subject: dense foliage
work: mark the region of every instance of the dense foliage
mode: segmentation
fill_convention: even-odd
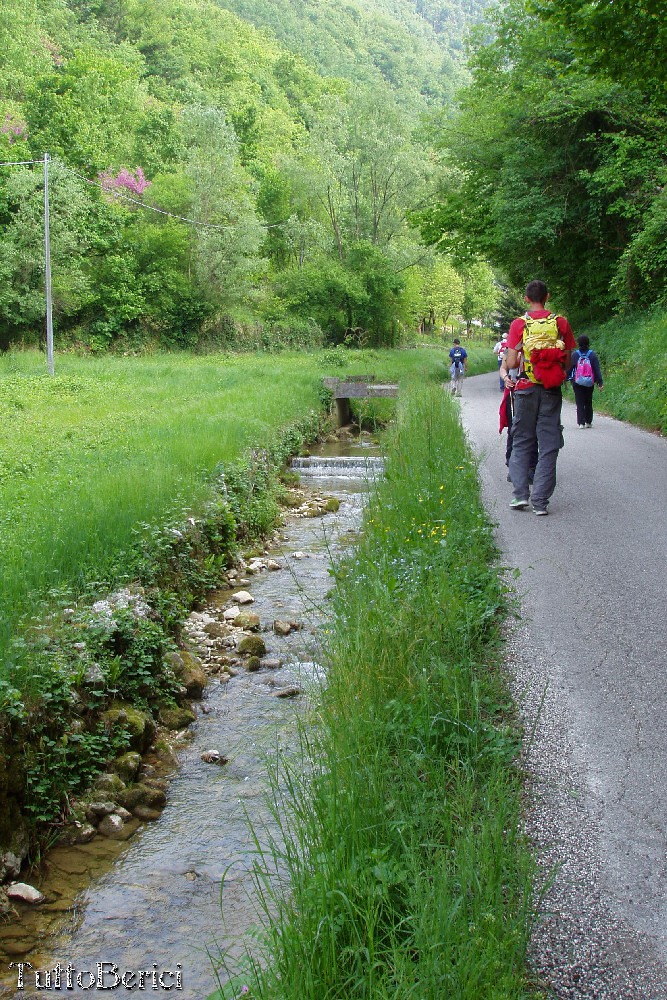
[[[165,347],[240,346],[239,329],[258,323],[287,330],[286,341],[351,338],[390,344],[429,313],[424,275],[436,260],[410,220],[429,203],[435,189],[434,162],[419,124],[422,111],[450,99],[463,64],[453,62],[467,24],[479,13],[476,1],[451,11],[448,5],[376,2],[263,3],[204,0],[6,0],[0,12],[3,64],[0,68],[0,161],[37,161],[31,165],[0,167],[0,347],[40,341],[44,326],[43,156],[48,152],[54,312],[57,342],[126,350],[152,343]]]
[[[652,46],[643,53],[641,72],[627,38],[642,38],[653,23],[649,5],[641,4],[631,30],[627,26],[635,16],[635,5],[622,4],[624,21],[614,6],[583,4],[575,0],[547,0],[539,6],[542,18],[522,0],[512,0],[490,16],[489,26],[476,34],[471,53],[472,83],[460,93],[460,113],[453,122],[443,122],[442,155],[450,165],[437,209],[425,213],[424,232],[443,246],[483,253],[520,286],[533,277],[543,277],[573,309],[596,316],[612,302],[618,306],[643,305],[667,297],[667,209],[664,187],[667,176],[667,110],[663,86],[655,86],[655,77],[665,57]]]

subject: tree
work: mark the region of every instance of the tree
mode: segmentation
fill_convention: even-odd
[[[513,0],[492,16],[493,33],[477,33],[473,56],[473,83],[461,93],[461,115],[443,132],[444,153],[459,171],[450,171],[438,205],[425,219],[424,235],[452,252],[463,246],[481,253],[519,286],[538,276],[579,310],[594,311],[609,291],[620,257],[637,232],[666,177],[667,119],[662,109],[603,77],[584,73],[565,32],[528,14],[521,0]]]
[[[194,270],[203,293],[225,307],[244,298],[256,270],[261,266],[258,253],[264,234],[255,209],[253,181],[239,163],[236,136],[222,111],[203,107],[192,107],[184,114],[183,121],[188,157],[186,172],[191,184],[191,210],[195,218],[205,225],[193,227]]]
[[[347,104],[337,97],[325,101],[305,147],[302,161],[305,166],[303,181],[310,189],[330,225],[339,259],[343,263],[345,243],[366,240],[374,244],[388,244],[407,229],[407,214],[419,205],[425,194],[428,170],[424,154],[415,147],[407,130],[407,122],[387,95],[360,93]]]
[[[463,278],[464,290],[461,312],[466,322],[467,333],[469,334],[473,319],[480,320],[487,324],[498,302],[498,293],[495,283],[493,272],[486,262],[478,261],[466,271]]]
[[[430,320],[433,323],[439,320],[445,328],[450,317],[461,312],[464,302],[465,286],[462,278],[448,261],[438,258],[425,273],[424,296]]]
[[[593,71],[603,70],[618,79],[640,88],[647,93],[655,87],[664,94],[667,87],[667,25],[663,0],[616,0],[612,3],[592,3],[588,0],[533,0],[533,9],[543,18],[565,27],[574,41],[578,51]]]

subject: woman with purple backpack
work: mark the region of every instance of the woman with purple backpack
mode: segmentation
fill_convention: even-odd
[[[573,351],[571,361],[571,368],[568,376],[572,383],[576,402],[578,429],[592,428],[593,412],[593,395],[595,383],[600,391],[603,387],[603,383],[598,355],[588,347],[590,343],[588,336],[584,334],[578,337],[578,350]]]

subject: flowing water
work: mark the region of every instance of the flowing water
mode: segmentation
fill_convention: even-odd
[[[268,764],[277,755],[298,750],[298,715],[308,710],[307,688],[320,680],[322,672],[317,663],[318,634],[326,624],[325,596],[331,585],[330,558],[353,541],[370,483],[383,464],[376,448],[362,441],[352,445],[324,445],[318,455],[293,460],[303,484],[341,500],[339,512],[320,518],[287,518],[280,546],[269,554],[280,562],[283,570],[253,576],[249,587],[262,627],[277,618],[298,621],[303,627],[283,639],[262,630],[269,654],[285,661],[278,670],[242,671],[225,685],[214,678],[206,690],[192,740],[179,753],[178,766],[170,772],[167,806],[157,822],[141,826],[130,840],[120,843],[97,836],[90,844],[50,851],[41,885],[48,902],[23,912],[21,924],[0,926],[0,997],[74,996],[81,998],[101,992],[95,985],[85,989],[102,961],[108,974],[103,981],[107,990],[116,982],[109,969],[118,966],[117,976],[145,969],[144,989],[154,991],[153,971],[164,973],[163,986],[183,986],[177,994],[189,1000],[203,1000],[217,985],[214,967],[222,953],[232,969],[251,945],[258,918],[251,871],[257,852],[247,818],[263,839],[278,832],[267,805]],[[59,962],[64,969],[71,962],[73,990],[63,973],[60,989],[35,989],[35,970],[41,970],[40,988],[46,985],[45,974]],[[201,752],[214,749],[230,759],[224,767],[202,762]],[[290,700],[274,697],[277,689],[297,684],[306,695]],[[17,989],[18,969],[9,970],[9,963],[30,962],[23,991]],[[224,606],[231,592],[216,594],[217,603]],[[125,979],[125,984],[138,990],[140,979]],[[112,995],[125,994],[122,981]],[[77,972],[83,973],[77,988]]]

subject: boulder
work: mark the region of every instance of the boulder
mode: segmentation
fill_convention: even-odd
[[[163,809],[166,804],[166,795],[163,789],[152,787],[140,782],[134,785],[123,793],[121,804],[134,815],[137,816],[136,809],[141,806],[145,806],[154,809]]]
[[[134,752],[129,752],[111,762],[109,766],[111,771],[119,775],[123,782],[127,784],[135,780],[141,764],[141,754]]]
[[[266,560],[266,568],[271,571],[277,571],[282,568],[280,564],[275,560],[270,558]]]
[[[227,609],[223,612],[223,618],[228,621],[234,621],[241,612],[239,606],[235,606]]]
[[[196,714],[189,709],[184,707],[162,707],[159,712],[159,722],[166,728],[172,730],[177,730],[184,729],[192,723],[196,721]]]
[[[75,821],[70,823],[64,827],[58,836],[56,843],[60,846],[72,846],[89,843],[94,837],[96,833],[97,818],[94,824],[90,822],[79,822]]]
[[[200,658],[183,649],[180,653],[171,653],[166,657],[176,677],[185,689],[188,697],[193,698],[200,698],[207,681],[203,663]],[[212,623],[217,629],[222,630],[221,635],[227,636],[229,630],[219,623]],[[206,626],[205,631],[210,627]]]
[[[147,712],[142,711],[126,703],[112,702],[108,710],[102,713],[102,719],[106,728],[111,729],[123,727],[128,732],[130,747],[140,753],[145,752],[151,744],[156,734],[156,727],[152,716]]]
[[[233,623],[235,627],[250,631],[257,631],[260,626],[260,620],[258,615],[252,612],[246,611],[240,611]]]
[[[161,810],[152,808],[147,806],[137,806],[134,810],[134,816],[138,819],[144,821],[155,821],[159,819],[161,815]]]
[[[103,690],[106,685],[106,678],[101,666],[97,663],[90,663],[86,668],[84,674],[83,682],[85,686],[94,690]]]
[[[23,883],[12,883],[6,887],[6,894],[9,899],[35,905],[45,901],[45,896],[41,892],[29,884]]]
[[[247,653],[253,656],[260,657],[266,655],[266,647],[264,641],[261,637],[254,635],[249,635],[242,638],[238,645],[237,649],[239,653],[243,654]]]
[[[91,802],[86,810],[86,818],[90,824],[96,825],[100,823],[103,818],[115,812],[117,807],[115,802],[107,801],[102,802]]]
[[[233,594],[231,599],[236,603],[242,605],[253,603],[254,599],[250,593],[244,590],[241,590],[234,594]]]
[[[98,832],[103,835],[111,839],[120,840],[127,839],[127,833],[125,830],[125,824],[122,818],[116,813],[105,816],[98,826]]]
[[[249,672],[255,672],[259,670],[261,666],[261,661],[259,657],[260,656],[252,655],[248,657],[248,658],[245,664],[246,670]]]
[[[208,637],[213,639],[224,638],[229,634],[229,630],[226,625],[217,621],[207,623],[202,630]]]
[[[120,778],[118,774],[105,772],[98,775],[93,784],[94,789],[109,796],[107,797],[114,800],[125,790],[125,782]]]
[[[337,512],[340,507],[340,502],[337,498],[331,497],[327,499],[324,505],[324,509],[328,512]]]
[[[4,881],[8,878],[15,878],[19,875],[22,861],[10,850],[0,854],[0,882]]]
[[[283,620],[275,619],[273,625],[273,629],[276,634],[280,636],[285,636],[289,635],[292,630],[292,625],[288,622]]]

